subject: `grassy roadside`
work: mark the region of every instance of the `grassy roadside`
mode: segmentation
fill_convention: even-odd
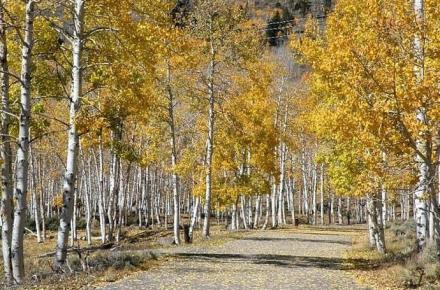
[[[388,226],[385,233],[387,250],[387,254],[381,255],[369,247],[367,234],[355,236],[353,248],[347,252],[345,257],[353,266],[351,271],[358,281],[362,284],[373,289],[440,289],[440,263],[438,263],[432,248],[428,246],[423,254],[419,255],[415,252],[415,225],[413,221],[404,223],[397,221]]]
[[[25,254],[26,280],[25,284],[14,289],[75,289],[92,288],[98,285],[116,281],[139,271],[145,271],[158,266],[169,258],[165,255],[159,256],[155,254],[155,250],[177,247],[171,244],[172,238],[172,232],[161,229],[151,230],[143,230],[135,227],[124,230],[121,242],[108,249],[104,249],[81,255],[81,259],[76,252],[69,253],[68,264],[64,273],[56,273],[53,269],[53,257],[40,257],[41,255],[52,252],[55,248],[56,238],[55,233],[48,232],[46,241],[39,244],[32,235],[26,235],[25,242]],[[179,246],[188,248],[197,247],[218,247],[229,241],[240,238],[250,233],[250,231],[229,232],[222,226],[211,226],[211,238],[207,240],[202,239],[200,230],[194,231],[194,240],[192,244],[183,244]],[[86,242],[81,238],[74,245],[80,248],[87,248]],[[93,246],[99,246],[99,240],[94,240]],[[78,237],[85,236],[80,231]],[[7,285],[0,285],[1,290]],[[83,270],[86,265],[86,271]]]

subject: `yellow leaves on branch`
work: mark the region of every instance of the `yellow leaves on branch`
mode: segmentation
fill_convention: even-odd
[[[437,125],[440,121],[438,105],[440,98],[438,87],[440,82],[439,63],[440,40],[438,34],[439,30],[440,2],[433,0],[425,0],[425,18],[423,23],[417,22],[411,2],[402,0],[380,1],[371,0],[361,1],[340,0],[335,9],[328,19],[325,31],[321,31],[317,23],[309,21],[303,38],[292,40],[292,47],[301,61],[309,65],[311,70],[308,80],[310,85],[310,96],[317,104],[309,113],[313,129],[317,136],[328,143],[332,155],[327,161],[334,186],[342,192],[359,192],[359,194],[377,190],[381,184],[387,183],[392,188],[405,188],[413,183],[413,160],[415,152],[414,140],[437,134]],[[424,38],[424,51],[423,60],[414,56],[414,40],[415,36]],[[415,116],[422,106],[426,111],[426,123],[418,122]],[[423,67],[423,79],[418,79],[413,72],[416,67]],[[382,155],[389,161],[387,166],[382,165]],[[400,181],[400,187],[395,181],[401,176],[408,176]]]

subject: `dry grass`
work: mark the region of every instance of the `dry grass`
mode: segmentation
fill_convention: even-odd
[[[112,282],[119,280],[138,271],[144,271],[160,265],[168,257],[164,256],[157,257],[152,250],[173,247],[177,247],[171,244],[172,236],[171,230],[157,229],[147,230],[136,227],[128,227],[123,232],[121,242],[110,250],[101,250],[91,253],[86,259],[89,270],[83,271],[81,261],[76,253],[69,253],[68,262],[65,273],[54,273],[53,268],[54,257],[42,258],[38,256],[54,251],[56,242],[56,233],[48,232],[45,243],[37,243],[36,238],[30,235],[25,235],[25,253],[26,283],[16,289],[79,289],[91,287],[98,284]],[[183,244],[179,247],[216,247],[234,239],[239,238],[250,232],[244,231],[230,232],[220,225],[213,225],[211,229],[211,238],[207,240],[203,239],[200,230],[195,230],[193,244]],[[83,238],[74,243],[76,247],[87,248],[87,243]],[[100,240],[93,240],[93,246],[99,246]],[[78,236],[82,237],[86,234],[79,231]],[[0,279],[3,280],[3,274],[1,270]],[[7,286],[0,284],[0,289]]]
[[[386,238],[387,254],[383,255],[370,248],[368,242],[368,238],[366,234],[356,237],[353,248],[346,254],[346,258],[352,262],[354,270],[351,271],[356,277],[359,282],[374,289],[407,289],[411,288],[432,289],[440,289],[440,265],[429,247],[425,250],[424,254],[420,255],[416,254],[415,249],[414,223],[398,223],[398,222],[389,226],[386,230]]]

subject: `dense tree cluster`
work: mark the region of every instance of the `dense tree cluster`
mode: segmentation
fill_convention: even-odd
[[[322,143],[331,184],[337,193],[354,196],[367,196],[370,228],[370,243],[381,252],[386,251],[383,231],[389,212],[387,205],[400,202],[400,214],[403,219],[409,219],[412,213],[416,222],[417,248],[421,252],[429,241],[440,252],[439,187],[439,105],[439,61],[438,54],[440,47],[438,39],[440,6],[438,1],[425,0],[407,1],[348,1],[340,0],[328,21],[325,31],[320,30],[319,25],[310,23],[302,39],[293,43],[300,59],[310,65],[311,71],[308,81],[310,86],[309,102],[314,103],[307,117],[314,126],[314,131]]]
[[[208,239],[214,218],[231,230],[265,228],[301,222],[314,224],[368,222],[371,246],[385,253],[384,225],[391,219],[416,219],[417,249],[422,252],[429,241],[440,249],[439,192],[440,124],[439,97],[439,30],[440,6],[437,0],[416,0],[413,5],[404,0],[380,1],[372,0],[358,1],[340,0],[334,8],[332,1],[291,1],[259,9],[245,1],[213,0],[186,1],[182,0],[30,0],[18,1],[0,0],[0,104],[1,210],[3,264],[7,283],[24,282],[24,234],[32,222],[38,242],[45,243],[54,224],[57,231],[54,270],[62,271],[66,265],[68,249],[83,235],[90,246],[96,238],[102,243],[122,241],[127,226],[158,229],[172,227],[174,245],[182,242],[181,228],[187,243],[199,232]]]

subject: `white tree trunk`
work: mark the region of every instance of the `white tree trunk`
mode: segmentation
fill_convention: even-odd
[[[426,240],[428,231],[428,207],[427,200],[429,200],[428,195],[429,184],[432,182],[429,178],[429,164],[427,164],[425,159],[428,158],[427,142],[420,133],[420,137],[417,141],[417,150],[420,152],[417,154],[418,172],[418,184],[414,196],[415,217],[416,225],[416,232],[417,246],[419,251],[423,250],[426,244]],[[416,34],[414,40],[414,52],[416,64],[414,68],[414,72],[418,82],[422,81],[424,77],[424,71],[423,67],[424,59],[424,44],[420,36]],[[415,13],[418,21],[423,22],[424,20],[424,0],[414,0],[413,4]],[[417,121],[421,123],[426,123],[426,111],[424,107],[419,107],[417,113]]]
[[[289,184],[287,188],[288,188],[290,203],[291,201],[291,213],[292,225],[296,226],[295,209],[294,194],[295,188],[294,179],[291,177],[289,177]]]
[[[369,226],[369,234],[370,246],[375,247],[378,252],[383,254],[386,250],[385,243],[384,228],[382,222],[381,224],[382,206],[380,200],[373,196],[368,198],[367,202],[367,206]]]
[[[27,0],[25,11],[25,30],[24,41],[22,49],[21,95],[20,100],[21,107],[20,115],[18,145],[17,154],[16,179],[14,220],[13,223],[12,244],[11,242],[12,264],[13,276],[16,283],[22,283],[24,276],[23,237],[24,227],[26,216],[26,202],[28,190],[28,175],[29,135],[29,123],[31,111],[31,58],[34,41],[33,29],[35,13],[34,8],[35,4],[34,0]]]
[[[324,166],[322,163],[321,167],[320,184],[320,224],[323,225],[324,225]]]
[[[192,213],[190,226],[189,231],[189,236],[191,242],[193,238],[193,236],[194,229],[197,219],[197,215],[200,204],[200,198],[198,197],[195,198],[195,202],[193,205],[193,211]]]
[[[271,208],[270,203],[270,196],[268,193],[266,196],[266,207],[265,220],[262,228],[264,231],[267,227],[269,220],[270,206]]]
[[[271,210],[272,224],[272,228],[273,228],[277,227],[278,223],[277,225],[277,186],[275,182],[275,179],[273,178],[272,190],[271,199]]]
[[[313,172],[312,177],[313,175],[313,187],[312,185],[313,191],[312,195],[313,213],[313,225],[316,225],[317,223],[317,202],[316,204],[317,198],[317,170],[315,166],[314,167]]]
[[[85,191],[86,209],[86,234],[87,242],[89,246],[92,244],[92,234],[91,229],[92,211],[91,207],[92,199],[92,183],[91,162],[91,157],[88,158],[87,166],[88,170],[87,175],[87,182]],[[86,171],[84,169],[84,176],[86,175]]]
[[[74,24],[72,44],[72,84],[70,102],[68,142],[66,168],[64,179],[63,192],[63,207],[61,212],[56,249],[56,264],[58,268],[65,264],[67,253],[67,240],[69,235],[74,203],[74,197],[78,163],[79,139],[76,123],[76,118],[80,109],[82,90],[82,69],[83,35],[83,23],[85,0],[75,0],[73,12],[74,16]]]
[[[282,213],[284,206],[283,199],[283,195],[285,191],[285,166],[286,146],[283,142],[280,146],[279,153],[280,173],[279,177],[278,192],[278,221],[277,219],[278,224],[283,224],[283,220]],[[287,118],[286,116],[286,121],[284,122],[287,122]],[[287,112],[286,115],[287,117]]]
[[[174,109],[175,105],[174,96],[171,86],[171,73],[170,66],[168,63],[167,70],[167,81],[168,99],[169,103],[168,105],[170,136],[171,155],[172,175],[173,204],[174,205],[173,212],[173,223],[174,243],[178,245],[180,242],[180,208],[179,185],[179,178],[176,171],[177,161],[177,146],[176,141],[175,122]]]
[[[2,244],[3,264],[6,283],[10,284],[13,280],[11,254],[12,226],[12,209],[13,205],[12,201],[13,195],[12,162],[12,156],[10,132],[10,123],[9,76],[8,53],[6,33],[6,23],[4,17],[6,0],[0,0],[0,7],[0,83],[1,105],[1,126],[0,131],[1,133],[0,154],[2,162],[1,167],[2,192],[0,209],[1,213],[2,235]]]
[[[249,228],[247,220],[246,209],[246,197],[242,195],[241,195],[240,199],[241,199],[240,205],[241,215],[243,223],[243,228],[247,230]]]
[[[237,211],[237,202],[235,202],[232,204],[231,213],[231,230],[233,230],[234,231],[238,229],[237,224],[238,224]]]
[[[202,234],[204,238],[209,238],[210,232],[209,233],[210,225],[211,206],[212,184],[212,166],[214,147],[214,139],[215,117],[215,96],[214,87],[215,61],[215,51],[211,40],[211,59],[210,64],[208,70],[208,96],[209,100],[208,121],[208,135],[206,147],[206,153],[205,168],[206,172],[205,179],[205,193],[204,216],[203,230]]]
[[[39,172],[36,167],[35,164],[35,159],[33,155],[32,145],[31,147],[30,145],[29,151],[30,155],[30,159],[31,171],[32,172],[31,177],[32,186],[31,187],[32,195],[32,199],[34,202],[34,206],[33,206],[35,226],[36,228],[37,242],[40,243],[42,242],[41,233],[41,229],[40,225],[41,221],[40,216],[40,195],[38,194],[37,185],[37,175]]]

